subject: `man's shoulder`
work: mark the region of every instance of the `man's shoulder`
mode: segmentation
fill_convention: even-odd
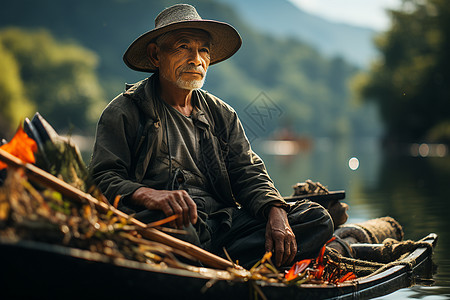
[[[112,110],[116,111],[119,110],[125,113],[129,112],[136,113],[140,108],[142,102],[146,102],[145,99],[146,96],[145,91],[146,83],[148,82],[148,78],[145,79],[132,84],[126,83],[124,91],[117,95],[107,106],[104,110]]]
[[[218,110],[223,113],[235,114],[236,113],[233,107],[218,97],[205,90],[199,89],[201,90],[198,90],[203,97],[200,97],[204,99],[205,103],[210,109],[214,109]]]
[[[138,119],[134,117],[139,114],[138,108],[134,102],[134,100],[130,98],[125,96],[124,93],[120,93],[112,100],[107,104],[102,113],[102,119],[107,118],[118,119],[123,117],[127,119]]]
[[[121,93],[114,98],[114,99],[109,102],[105,109],[106,110],[116,110],[118,109],[123,110],[127,110],[135,108],[135,105],[134,105],[132,100],[124,95],[124,93]]]
[[[125,84],[125,91],[120,95],[124,95],[126,97],[131,97],[131,98],[141,94],[142,93],[144,93],[144,89],[147,82],[148,82],[149,78],[145,78],[147,79],[144,79],[135,83],[130,84],[128,83]]]
[[[138,94],[142,93],[146,82],[147,82],[148,78],[131,84],[129,83],[125,83],[125,87],[124,91],[119,94],[112,100],[110,102],[107,106],[114,106],[129,105],[131,102],[128,100],[135,98]]]

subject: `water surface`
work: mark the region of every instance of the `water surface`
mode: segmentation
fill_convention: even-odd
[[[350,206],[348,222],[355,223],[379,217],[390,216],[396,219],[403,227],[406,239],[418,240],[432,232],[438,234],[439,238],[434,254],[434,261],[438,266],[438,273],[434,276],[435,284],[430,287],[417,286],[400,290],[381,298],[386,299],[450,299],[450,257],[447,256],[450,245],[450,156],[438,157],[427,157],[387,153],[381,147],[376,139],[368,139],[353,141],[333,141],[326,139],[317,139],[312,142],[312,147],[295,155],[275,155],[267,153],[263,140],[256,140],[253,144],[254,150],[262,157],[271,176],[278,188],[284,196],[292,195],[292,185],[309,179],[320,182],[332,190],[346,190],[346,201]],[[357,157],[359,164],[358,168],[352,171],[348,161],[353,157]]]

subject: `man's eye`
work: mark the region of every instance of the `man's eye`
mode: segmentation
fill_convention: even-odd
[[[182,45],[180,45],[179,48],[186,49],[188,49],[188,46],[184,44]]]
[[[207,48],[203,48],[199,50],[202,52],[209,53],[209,49]]]

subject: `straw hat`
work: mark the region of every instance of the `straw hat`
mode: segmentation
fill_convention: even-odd
[[[201,18],[193,6],[185,4],[177,4],[162,11],[155,19],[155,28],[137,38],[127,49],[123,57],[125,64],[129,67],[134,70],[146,72],[155,72],[158,68],[153,65],[147,55],[147,46],[159,36],[167,32],[179,29],[200,29],[209,33],[211,37],[211,58],[210,65],[223,61],[230,57],[241,47],[242,41],[238,32],[230,24],[212,20],[206,20]]]

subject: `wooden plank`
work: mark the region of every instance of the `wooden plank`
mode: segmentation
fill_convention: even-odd
[[[343,200],[345,197],[345,191],[341,190],[337,190],[339,191],[331,191],[327,194],[310,194],[300,195],[294,196],[284,197],[285,202],[294,202],[300,200],[307,199],[318,203],[325,207],[327,207],[330,202],[335,201]]]

